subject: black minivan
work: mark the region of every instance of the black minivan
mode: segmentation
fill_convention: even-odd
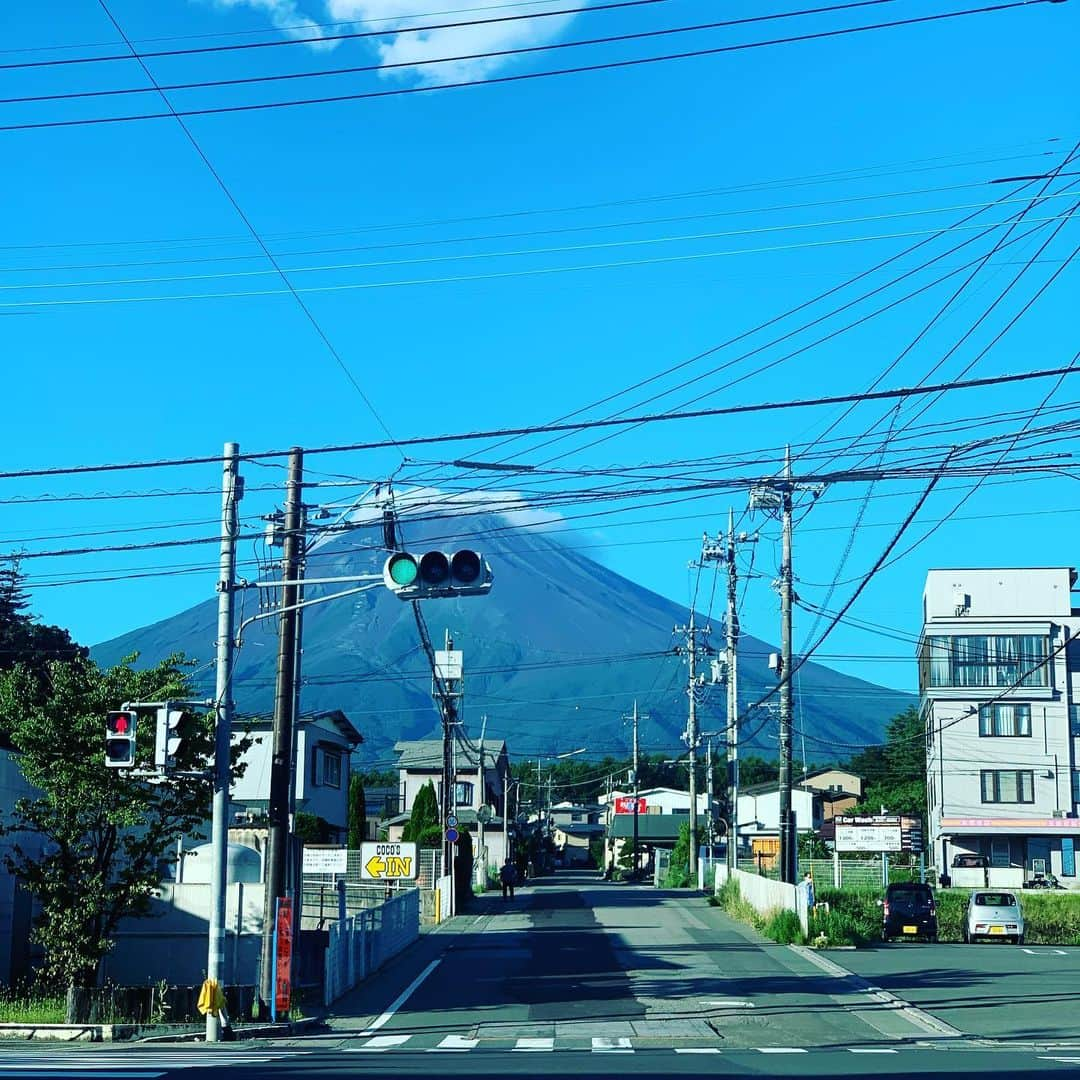
[[[882,936],[885,941],[896,937],[921,938],[930,941],[937,941],[938,929],[935,899],[929,885],[917,883],[895,883],[888,886],[882,906],[883,918]]]

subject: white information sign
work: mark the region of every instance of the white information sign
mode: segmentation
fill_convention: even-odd
[[[303,873],[308,874],[345,874],[347,870],[347,857],[348,853],[346,848],[310,847],[305,846],[303,850]]]
[[[903,832],[901,818],[897,816],[877,816],[873,817],[840,817],[836,819],[835,843],[837,852],[879,853],[884,852],[898,852],[903,850]]]
[[[417,844],[410,842],[369,842],[361,844],[361,879],[372,880],[416,879],[418,873]]]

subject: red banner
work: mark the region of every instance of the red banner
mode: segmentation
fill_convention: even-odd
[[[285,1016],[290,1009],[291,999],[291,969],[293,934],[292,899],[288,897],[281,897],[277,901],[276,934],[275,1008],[278,1016]]]
[[[615,800],[615,814],[634,814],[634,797],[617,797]],[[646,813],[646,798],[637,798],[637,811],[640,815]]]

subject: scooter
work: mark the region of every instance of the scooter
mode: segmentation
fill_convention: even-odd
[[[1064,890],[1066,887],[1051,873],[1038,875],[1038,876],[1024,883],[1024,889],[1045,889],[1050,890],[1057,889]]]

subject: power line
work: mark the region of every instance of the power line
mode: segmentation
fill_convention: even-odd
[[[105,0],[98,0],[99,5],[162,101],[168,108],[171,115],[231,206],[277,274],[324,345],[392,444],[394,439],[382,418],[331,341],[312,311],[293,286],[290,280],[255,228],[219,172],[214,166],[196,138],[161,88],[142,57],[138,55],[121,26],[112,14]]]
[[[307,455],[350,452],[487,439],[511,435],[540,434],[558,431],[576,431],[645,423],[657,423],[725,415],[733,415],[833,405],[858,400],[893,400],[945,391],[1004,385],[1070,374],[1076,369],[1070,366],[1060,367],[917,387],[907,387],[861,394],[834,395],[818,398],[768,402],[637,416],[428,436],[419,436],[398,440],[345,444],[313,448],[305,451]],[[177,459],[161,459],[138,462],[41,468],[0,472],[0,480],[46,476],[73,475],[218,463],[218,455]],[[289,451],[266,451],[241,455],[243,461],[262,460],[285,456]]]
[[[1064,0],[1012,0],[1004,3],[865,25],[675,53],[588,64],[566,68],[436,84],[305,98],[286,101],[254,103],[108,117],[96,117],[0,125],[0,131],[33,130],[80,127],[186,117],[245,113],[295,107],[407,96],[481,86],[511,84],[537,79],[633,68],[654,64],[834,38],[976,15],[987,14],[1045,4],[1060,3]],[[68,61],[47,61],[42,64],[64,63]]]
[[[0,70],[7,70],[78,65],[211,54],[310,44],[322,44],[337,41],[386,37],[390,33],[398,34],[419,33],[516,22],[626,8],[633,8],[668,2],[668,0],[618,0],[618,2],[485,19],[395,28],[392,32],[384,29],[305,38],[296,37],[288,39],[195,48],[138,52],[125,40],[131,50],[129,54],[114,54],[102,56],[65,58],[52,60],[6,64],[0,64]],[[866,6],[869,0],[848,6]],[[875,0],[881,4],[891,0]]]

